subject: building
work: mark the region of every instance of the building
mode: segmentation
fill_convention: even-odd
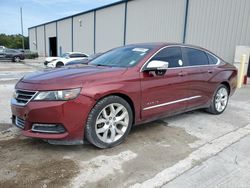
[[[68,51],[80,51],[90,54],[98,52],[103,52],[114,47],[132,43],[165,41],[170,42],[187,43],[201,46],[210,50],[217,54],[229,62],[234,62],[235,47],[238,45],[250,46],[250,0],[125,0],[105,6],[46,23],[29,28],[30,49],[33,51],[38,51],[39,55],[52,56],[58,55]]]

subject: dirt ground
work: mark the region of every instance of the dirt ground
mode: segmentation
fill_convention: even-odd
[[[188,144],[193,142],[195,138],[187,134],[183,129],[168,127],[166,123],[160,121],[144,125],[134,128],[125,143],[115,148],[104,150],[98,149],[90,145],[74,146],[59,146],[51,145],[40,140],[25,138],[17,134],[11,138],[6,137],[0,141],[1,157],[0,163],[1,169],[0,184],[4,187],[41,187],[45,184],[49,187],[59,187],[69,185],[70,187],[76,183],[70,184],[73,177],[81,176],[80,180],[76,179],[76,182],[85,187],[117,187],[118,184],[121,187],[126,187],[131,184],[141,181],[151,177],[158,171],[170,166],[190,153],[192,149],[188,147]]]
[[[159,187],[165,185],[179,176],[184,173],[181,171],[183,166],[175,166],[181,161],[185,161],[187,157],[201,149],[209,143],[212,143],[218,139],[243,127],[250,123],[250,100],[249,96],[250,90],[249,86],[236,92],[236,93],[231,99],[227,110],[221,116],[215,116],[208,114],[203,111],[195,111],[134,127],[124,143],[114,148],[102,150],[87,144],[75,146],[67,146],[51,145],[41,140],[28,138],[21,136],[18,128],[12,126],[10,122],[10,113],[9,101],[12,95],[14,85],[20,77],[30,72],[41,69],[42,65],[33,63],[19,64],[0,62],[0,159],[0,187],[8,188],[17,187],[37,187],[47,188],[51,187],[55,188],[64,187],[115,187]],[[203,163],[210,156],[201,158],[198,154],[191,165],[185,172],[192,168]],[[154,184],[144,184],[149,180],[153,180],[160,173],[165,171],[172,172],[163,176]],[[219,145],[219,140],[215,145],[211,144],[211,148]],[[210,148],[206,153],[214,150]],[[228,147],[233,143],[223,146]]]

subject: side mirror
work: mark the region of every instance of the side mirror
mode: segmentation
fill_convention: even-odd
[[[144,70],[145,71],[166,71],[168,69],[169,63],[164,61],[154,60],[153,60],[149,62]]]
[[[154,72],[155,75],[160,76],[164,75],[166,72],[168,68],[169,64],[168,62],[156,60],[153,60],[149,62],[146,67],[143,71],[152,72]]]

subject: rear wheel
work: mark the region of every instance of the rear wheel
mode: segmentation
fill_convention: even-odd
[[[13,62],[20,62],[21,60],[19,56],[15,56],[13,59]]]
[[[213,114],[219,114],[223,113],[227,106],[229,97],[229,93],[228,88],[224,85],[220,85],[216,91],[213,97],[213,100],[210,107],[206,110],[209,112]]]
[[[130,130],[132,125],[132,121],[133,117],[131,108],[129,104],[122,98],[117,96],[109,96],[99,101],[91,111],[88,118],[85,128],[85,135],[88,141],[94,145],[100,148],[109,148],[117,145],[123,142],[127,136]]]
[[[61,67],[65,65],[61,62],[59,62],[56,64],[56,68],[60,68]]]

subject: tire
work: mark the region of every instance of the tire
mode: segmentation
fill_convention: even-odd
[[[61,62],[57,62],[56,67],[56,68],[60,68],[61,67],[65,65]]]
[[[16,56],[13,58],[13,62],[20,62],[21,60],[22,59],[18,56]]]
[[[96,104],[89,114],[85,128],[85,138],[92,144],[99,148],[110,148],[118,145],[124,141],[130,131],[132,125],[133,119],[133,114],[130,106],[127,101],[120,97],[112,95],[102,99]]]
[[[212,114],[218,115],[224,112],[227,106],[229,98],[229,93],[228,89],[225,85],[221,84],[216,90],[213,96],[212,102],[210,106],[206,111]]]

